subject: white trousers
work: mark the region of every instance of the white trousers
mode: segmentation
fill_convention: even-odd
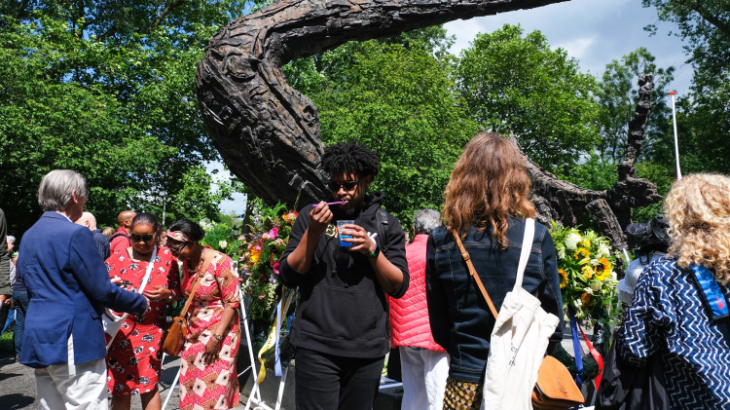
[[[101,359],[76,365],[74,361],[73,348],[73,339],[69,337],[69,360],[68,364],[52,365],[46,368],[35,370],[37,388],[41,409],[46,410],[108,410],[107,373],[105,359]]]
[[[401,346],[399,348],[401,359],[403,388],[404,392],[401,410],[442,410],[446,384],[449,371],[449,357],[447,353]]]

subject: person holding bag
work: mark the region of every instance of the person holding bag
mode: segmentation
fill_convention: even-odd
[[[186,320],[181,323],[186,331],[173,324],[163,343],[167,348],[168,340],[183,335],[185,339],[181,354],[180,389],[180,410],[190,410],[204,408],[229,409],[239,406],[239,395],[236,362],[240,341],[240,329],[237,311],[239,304],[237,297],[238,278],[231,271],[233,262],[230,257],[198,243],[205,237],[205,231],[197,224],[188,220],[181,220],[174,223],[167,234],[169,247],[183,263],[183,296],[186,300]]]
[[[563,316],[555,247],[546,226],[527,219],[535,217],[535,209],[529,198],[531,182],[524,158],[513,143],[496,133],[480,133],[468,143],[454,169],[444,194],[445,202],[442,219],[448,226],[438,227],[428,240],[426,275],[428,309],[433,339],[449,353],[451,360],[444,401],[444,410],[479,409],[482,404],[483,383],[491,346],[490,337],[498,319],[493,312],[499,312],[508,293],[522,289],[528,296],[536,295],[542,309],[553,317],[554,330],[548,334],[542,328],[541,337],[549,338],[548,351],[562,340]],[[534,230],[527,242],[529,249],[524,258],[524,270],[521,286],[516,286],[525,232],[532,223]],[[522,381],[529,386],[521,402],[529,404],[532,387],[528,381]],[[470,272],[469,261],[473,265],[474,277]]]
[[[179,275],[177,262],[169,249],[155,246],[157,242],[158,220],[152,215],[145,212],[135,215],[130,228],[130,238],[132,246],[122,250],[118,250],[106,260],[106,266],[112,281],[127,290],[145,295],[151,302],[151,309],[139,316],[126,315],[112,340],[108,341],[108,354],[106,360],[109,378],[107,382],[109,393],[112,397],[111,406],[113,410],[126,410],[131,407],[131,395],[140,395],[144,410],[160,410],[161,404],[158,383],[162,367],[160,347],[162,338],[166,305],[177,299],[181,293]]]

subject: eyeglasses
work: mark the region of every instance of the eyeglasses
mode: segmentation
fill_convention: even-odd
[[[172,245],[170,240],[168,238],[168,242],[167,247],[175,252],[180,253],[182,250],[187,244],[187,242],[182,242],[177,245]]]
[[[345,191],[353,191],[356,186],[359,182],[359,180],[347,181],[335,181],[331,180],[327,182],[328,189],[333,192],[339,191],[341,186]]]
[[[131,235],[130,233],[130,239],[135,242],[140,242],[142,241],[147,242],[151,242],[155,236],[150,234],[142,235],[132,233]]]

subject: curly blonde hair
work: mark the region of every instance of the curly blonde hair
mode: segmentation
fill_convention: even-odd
[[[726,285],[730,282],[730,177],[717,174],[693,174],[675,182],[672,186],[665,202],[665,206],[670,223],[669,234],[673,240],[668,253],[678,258],[679,265],[687,269],[690,264],[702,265],[713,270],[717,282]]]

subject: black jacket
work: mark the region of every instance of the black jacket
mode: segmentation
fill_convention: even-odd
[[[376,216],[382,200],[382,194],[378,193],[365,199],[365,206],[358,214],[351,216],[345,215],[336,208],[332,209],[334,217],[326,232],[321,236],[315,252],[310,272],[299,273],[287,264],[287,257],[298,245],[309,224],[309,215],[313,205],[304,207],[297,218],[281,263],[281,280],[288,287],[300,287],[301,299],[293,325],[292,342],[295,346],[331,355],[356,358],[381,358],[389,351],[388,307],[384,292],[378,282],[366,255],[341,249],[337,235],[336,220],[351,219],[371,233],[380,232]],[[403,272],[404,278],[401,288],[391,297],[400,298],[405,294],[409,284],[408,266],[405,255],[405,233],[396,218],[387,213],[388,229],[387,250],[382,253]],[[376,240],[380,249],[384,249],[383,239],[379,233]]]
[[[469,273],[460,251],[453,238],[444,227],[439,227],[431,235],[428,242],[426,275],[428,308],[431,328],[434,340],[450,354],[450,375],[456,379],[476,383],[483,377],[490,346],[489,341],[495,321],[484,298]],[[514,287],[522,245],[525,224],[523,219],[510,219],[506,236],[510,245],[504,252],[490,234],[491,229],[481,233],[472,227],[463,243],[469,253],[474,266],[498,311],[506,295]],[[536,223],[531,253],[524,273],[523,288],[538,297],[544,310],[559,317],[560,324],[551,338],[550,349],[562,340],[563,311],[555,248],[550,234],[543,225]]]

